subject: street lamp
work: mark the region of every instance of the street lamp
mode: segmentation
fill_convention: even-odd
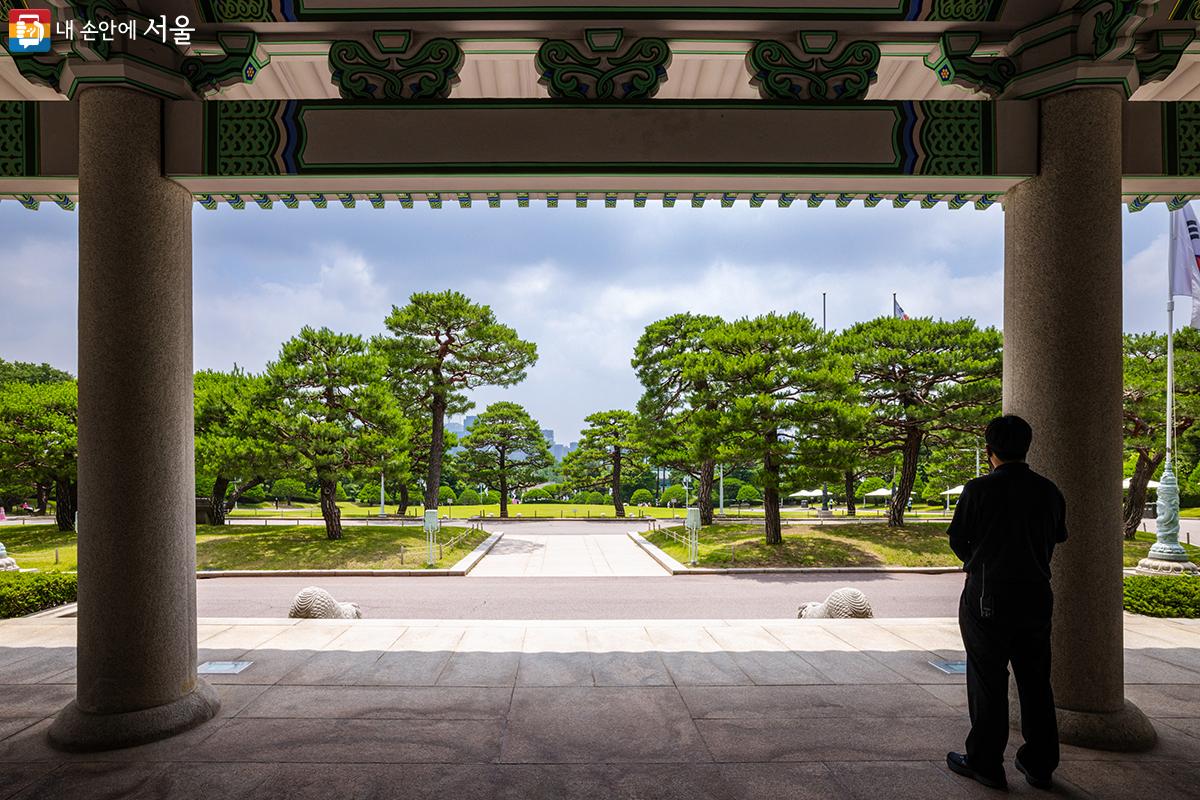
[[[724,482],[723,465],[718,467],[719,471],[719,497],[720,515],[724,517]]]
[[[385,479],[383,467],[381,465],[380,482],[380,504],[378,517],[383,518],[386,516],[385,497]]]

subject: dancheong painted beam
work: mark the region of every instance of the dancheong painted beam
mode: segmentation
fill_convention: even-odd
[[[733,205],[737,202],[844,206],[852,202],[987,207],[1011,186],[1036,173],[1036,103],[1029,101],[949,101],[806,104],[659,102],[640,106],[552,103],[538,101],[359,104],[337,101],[168,101],[166,172],[194,193],[204,206],[296,207],[300,202],[410,206],[417,202],[497,205],[506,201],[614,205],[618,201]],[[0,195],[34,209],[41,201],[73,209],[78,187],[75,104],[0,102]],[[1125,104],[1124,194],[1133,209],[1158,200],[1178,204],[1200,192],[1200,102]]]

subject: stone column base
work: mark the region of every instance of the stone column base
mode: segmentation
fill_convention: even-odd
[[[49,730],[49,741],[55,748],[71,752],[91,752],[131,747],[170,737],[195,727],[214,717],[219,710],[220,701],[215,689],[203,679],[198,679],[193,691],[170,703],[132,712],[108,714],[95,714],[82,711],[74,700],[58,713]]]
[[[1171,561],[1149,557],[1140,560],[1136,568],[1137,574],[1156,575],[1195,575],[1200,574],[1200,567],[1189,561]]]
[[[1123,708],[1116,712],[1086,712],[1057,708],[1057,715],[1060,743],[1092,749],[1122,752],[1138,752],[1150,749],[1156,744],[1157,735],[1150,720],[1139,708],[1126,699]]]
[[[1092,749],[1121,752],[1140,752],[1151,748],[1157,743],[1157,735],[1148,717],[1134,704],[1125,699],[1123,708],[1116,712],[1088,712],[1056,708],[1056,713],[1060,743]],[[1020,731],[1020,708],[1016,683],[1010,673],[1009,686],[1009,710],[1010,724],[1014,731]]]

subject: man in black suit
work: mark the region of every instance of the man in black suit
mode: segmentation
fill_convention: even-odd
[[[1050,563],[1055,545],[1067,538],[1064,497],[1052,481],[1032,471],[1024,460],[1033,436],[1029,423],[1013,414],[992,419],[986,430],[987,455],[994,471],[965,485],[949,529],[950,546],[963,562],[967,577],[959,608],[960,628],[967,655],[967,689],[971,728],[964,753],[950,752],[946,761],[951,770],[993,788],[1007,787],[1003,757],[1009,734],[1008,665],[1011,661],[1019,693],[1023,745],[1016,754],[1015,766],[1032,786],[1048,789],[1059,762],[1058,731],[1050,679],[1052,595]]]

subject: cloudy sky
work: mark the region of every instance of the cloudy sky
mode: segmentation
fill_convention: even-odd
[[[999,206],[986,211],[934,209],[768,207],[643,208],[525,208],[344,208],[194,211],[195,367],[261,369],[305,323],[368,335],[382,331],[385,314],[415,291],[453,288],[492,306],[501,320],[538,345],[540,359],[523,384],[507,390],[486,389],[474,395],[479,408],[501,398],[520,402],[563,443],[577,437],[584,415],[600,409],[633,406],[640,391],[629,364],[633,344],[647,322],[684,310],[730,317],[796,309],[820,320],[822,291],[828,292],[828,324],[833,329],[890,312],[891,292],[912,316],[971,317],[986,325],[1001,324],[1003,216]],[[0,204],[0,237],[10,254],[0,262],[0,358],[49,363],[76,371],[76,215],[47,205],[37,213],[5,201]],[[1124,217],[1125,329],[1131,331],[1163,329],[1168,216],[1160,205]]]

